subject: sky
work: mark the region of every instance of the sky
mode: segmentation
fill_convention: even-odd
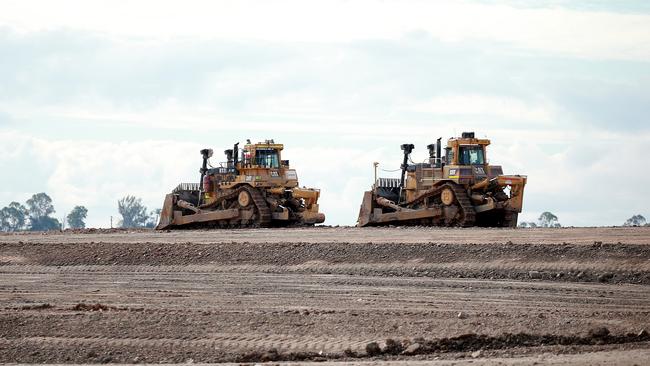
[[[521,221],[533,221],[544,211],[554,212],[564,226],[619,225],[636,213],[650,218],[650,166],[647,162],[650,130],[650,4],[646,1],[513,0],[451,1],[394,1],[388,0],[336,1],[214,1],[202,0],[66,1],[0,0],[0,207],[42,191],[51,195],[59,220],[77,204],[88,207],[88,227],[107,227],[118,220],[117,200],[128,194],[140,197],[149,209],[161,208],[164,196],[180,182],[198,182],[202,147],[214,148],[213,165],[226,159],[219,153],[239,141],[273,139],[286,145],[283,155],[297,171],[302,186],[321,188],[321,207],[330,225],[354,225],[363,193],[373,182],[373,162],[380,162],[380,176],[394,177],[401,160],[400,144],[414,143],[413,161],[427,158],[426,145],[471,131],[492,141],[488,155],[491,164],[502,165],[505,173],[528,175]]]

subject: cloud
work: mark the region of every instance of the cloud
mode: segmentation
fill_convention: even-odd
[[[542,137],[536,138],[534,134],[499,136],[492,141],[490,161],[503,165],[506,174],[518,173],[527,175],[529,179],[525,194],[523,220],[534,221],[544,211],[551,211],[560,217],[560,222],[566,225],[588,226],[607,225],[620,225],[635,212],[648,215],[648,201],[645,197],[650,194],[650,171],[638,168],[639,164],[643,164],[643,154],[645,142],[650,138],[650,134],[646,132],[635,136],[626,134],[603,135],[597,132],[584,131],[562,135],[563,131],[559,130],[554,132],[559,138],[552,148],[543,145],[552,139]]]
[[[587,82],[592,86],[580,91],[576,90],[582,86],[577,84],[575,89],[566,89],[558,92],[557,99],[561,100],[565,111],[569,111],[568,117],[574,120],[590,126],[613,131],[624,129],[629,131],[650,129],[650,125],[647,118],[650,113],[650,94],[645,88],[635,84],[622,85],[617,83],[603,83],[597,86]],[[650,77],[639,73],[638,78],[638,84],[650,83]]]
[[[620,0],[615,3],[605,0],[580,1],[572,0],[480,0],[481,3],[496,5],[506,5],[518,8],[564,8],[582,11],[594,11],[620,13],[650,13],[650,6],[647,2],[635,0]]]
[[[7,30],[0,34],[0,47],[5,55],[0,73],[0,106],[17,118],[41,118],[41,112],[62,117],[128,123],[144,120],[164,126],[175,126],[182,122],[219,125],[218,121],[243,120],[250,122],[335,121],[374,124],[378,121],[414,120],[423,121],[448,117],[452,107],[467,121],[478,115],[540,121],[558,117],[567,122],[611,128],[613,119],[633,128],[648,129],[643,117],[648,114],[650,91],[645,62],[565,60],[536,54],[502,54],[494,51],[504,48],[500,43],[445,43],[425,35],[416,35],[400,40],[362,41],[340,44],[266,42],[194,39],[141,42],[116,40],[106,36],[66,30],[21,34]]]
[[[453,122],[479,126],[497,123],[511,128],[544,124],[580,125],[602,129],[648,129],[644,117],[649,111],[650,80],[643,73],[645,63],[614,61],[588,62],[522,55],[505,56],[488,52],[493,44],[445,44],[425,36],[401,41],[363,41],[342,45],[265,43],[206,40],[169,41],[135,46],[100,36],[68,31],[59,31],[20,35],[9,32],[0,38],[0,49],[6,50],[5,66],[0,72],[0,107],[21,121],[76,121],[80,124],[112,124],[183,130],[186,123],[216,130],[255,129],[270,123],[287,130],[309,132],[336,127],[350,135],[392,135],[398,132],[392,126],[403,122],[439,128]]]
[[[0,127],[6,126],[10,124],[12,119],[10,115],[7,113],[0,110]]]
[[[149,208],[161,207],[164,194],[184,180],[199,180],[195,176],[195,160],[190,159],[189,155],[198,155],[199,146],[189,143],[170,141],[109,142],[90,141],[52,140],[33,138],[16,132],[2,132],[0,136],[0,167],[12,171],[10,179],[5,181],[0,197],[6,201],[14,200],[30,196],[34,193],[45,191],[53,198],[58,216],[62,215],[77,205],[85,205],[89,210],[89,224],[95,226],[108,226],[110,215],[117,216],[116,208],[118,199],[128,194],[132,194],[142,198]]]
[[[186,40],[165,42],[140,42],[115,40],[105,35],[66,30],[44,31],[20,34],[5,28],[5,32],[0,32],[0,48],[3,52],[3,68],[0,72],[0,99],[18,101],[27,95],[32,100],[44,103],[104,103],[110,98],[110,103],[136,109],[151,106],[164,99],[195,100],[202,97],[206,90],[223,89],[230,70],[249,70],[251,82],[260,83],[264,72],[271,74],[268,70],[280,58],[286,58],[291,52],[285,47],[270,48],[260,43],[254,45],[244,42]]]
[[[439,115],[466,115],[488,117],[495,117],[503,119],[521,121],[546,122],[551,121],[554,116],[554,114],[548,106],[544,106],[540,102],[534,103],[530,103],[511,97],[503,97],[486,95],[470,94],[464,95],[448,95],[436,96],[425,102],[414,105],[411,109],[416,111]]]
[[[444,42],[486,41],[510,44],[515,49],[534,50],[576,57],[639,60],[650,60],[650,49],[640,45],[646,44],[650,25],[650,15],[590,10],[574,6],[570,9],[561,3],[543,7],[522,3],[513,7],[507,2],[492,3],[450,0],[433,2],[417,0],[408,2],[368,0],[362,1],[309,1],[288,0],[271,2],[249,1],[226,2],[222,1],[192,0],[184,2],[144,0],[126,3],[101,0],[79,2],[70,0],[49,4],[36,1],[4,1],[0,22],[25,31],[64,28],[108,33],[114,35],[160,39],[164,38],[183,37],[226,39],[252,39],[275,42],[344,42],[369,39],[399,39],[410,32],[423,31]]]

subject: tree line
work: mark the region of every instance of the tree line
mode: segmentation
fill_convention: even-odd
[[[547,227],[554,227],[558,228],[562,226],[561,225],[557,216],[550,212],[543,212],[538,219],[537,222],[529,221],[531,222],[521,222],[518,226],[524,228],[528,227],[532,228],[541,227],[549,228]]]
[[[56,212],[50,196],[43,192],[35,194],[23,204],[14,201],[0,210],[0,232],[33,231],[63,230],[64,224],[52,215]],[[157,224],[161,209],[149,211],[142,203],[142,199],[127,195],[118,201],[118,211],[122,218],[118,223],[118,227],[127,228],[135,228],[140,227],[153,228]],[[82,229],[86,227],[85,221],[88,214],[88,208],[79,205],[74,207],[64,220],[69,228]]]
[[[643,216],[639,214],[635,215],[634,215],[626,221],[623,225],[624,226],[638,226],[638,227],[642,226],[646,226],[646,227],[650,226],[650,223],[647,223],[646,218]]]
[[[545,228],[552,227],[556,227],[558,228],[563,226],[559,222],[558,217],[550,212],[543,212],[538,219],[537,222],[521,222],[518,227],[529,228],[543,227]],[[629,227],[633,227],[650,226],[650,223],[647,222],[645,217],[639,214],[634,215],[625,221],[622,226]]]
[[[45,193],[37,193],[25,202],[25,205],[15,201],[0,210],[0,231],[6,232],[19,231],[38,231],[61,230],[63,225],[58,219],[50,216],[56,212],[52,203],[52,199]],[[83,206],[77,206],[67,215],[66,219],[70,227],[79,228],[84,228],[88,210]]]
[[[152,228],[156,226],[162,209],[157,209],[150,211],[144,206],[141,199],[131,195],[127,195],[118,201],[118,211],[122,217],[122,218],[118,224],[119,227],[126,228],[134,228],[141,227]]]

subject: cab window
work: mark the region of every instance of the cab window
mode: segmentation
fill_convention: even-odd
[[[484,154],[482,146],[460,146],[459,149],[458,165],[483,165],[485,162],[484,158]]]
[[[277,150],[273,149],[257,149],[255,156],[255,165],[268,168],[279,168],[279,161],[278,154]]]
[[[445,157],[446,155],[445,162],[447,164],[453,164],[454,156],[453,151],[451,148],[447,147],[446,149],[445,147]]]

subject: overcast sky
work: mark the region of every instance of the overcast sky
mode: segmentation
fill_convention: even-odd
[[[635,213],[650,217],[650,1],[486,1],[96,1],[0,1],[0,207],[43,191],[52,196],[59,219],[77,204],[89,208],[88,226],[108,227],[111,214],[117,219],[117,200],[128,193],[142,198],[149,209],[160,208],[165,194],[181,182],[198,181],[202,147],[214,148],[213,164],[224,159],[220,153],[237,141],[271,139],[285,144],[284,156],[298,171],[301,185],[322,189],[321,209],[327,216],[326,224],[354,225],[363,193],[372,183],[374,160],[386,171],[399,168],[401,143],[415,143],[414,161],[427,157],[426,144],[471,130],[492,140],[489,161],[503,166],[506,173],[528,175],[522,220],[534,220],[543,210],[555,213],[564,225],[619,225]]]

